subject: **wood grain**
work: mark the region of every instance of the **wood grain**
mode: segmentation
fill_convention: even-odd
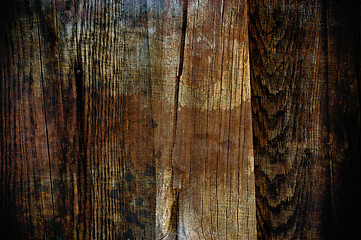
[[[50,111],[45,110],[50,103],[45,95],[50,86],[44,76],[44,67],[42,57],[42,44],[40,37],[41,27],[39,23],[39,16],[35,11],[31,11],[23,5],[18,3],[7,3],[8,5],[2,11],[1,31],[5,33],[1,35],[1,51],[2,55],[1,68],[2,77],[1,90],[1,122],[2,148],[1,177],[2,190],[1,203],[1,224],[2,232],[6,231],[16,238],[35,238],[33,239],[50,238],[55,236],[57,209],[55,205],[56,195],[54,190],[55,180],[50,169],[54,170],[51,158],[52,149],[49,145],[50,125],[54,123]],[[53,90],[56,95],[59,88]],[[73,120],[69,115],[69,124]],[[32,6],[34,10],[38,6]]]
[[[2,102],[1,106],[2,160],[2,199],[2,232],[12,228],[17,239],[153,239],[155,228],[155,169],[153,151],[153,135],[151,93],[151,80],[149,76],[149,50],[145,28],[142,19],[146,19],[147,9],[144,1],[112,2],[35,1],[28,3],[7,3],[0,28],[7,33],[2,35]]]
[[[361,58],[361,4],[357,1],[315,0],[286,1],[206,0],[31,0],[27,1],[0,1],[0,239],[256,239],[291,239],[350,238],[357,233],[360,197],[361,93],[360,80]]]
[[[92,232],[89,233],[91,238],[153,239],[155,222],[155,169],[153,151],[153,133],[151,95],[151,83],[149,67],[149,45],[146,25],[148,11],[146,1],[99,2],[95,1],[78,3],[77,30],[79,34],[78,41],[79,60],[82,68],[84,92],[84,120],[86,152],[91,173],[92,196],[91,201],[92,207],[90,214],[93,214]]]
[[[252,121],[251,117],[248,39],[248,9],[246,1],[199,1],[188,1],[188,12],[183,71],[180,81],[178,115],[174,149],[173,153],[175,186],[179,189],[179,235],[181,239],[254,239],[256,235],[255,203],[254,194]]]
[[[356,65],[359,48],[355,48],[355,41],[360,30],[355,31],[352,25],[360,22],[359,13],[350,11],[355,3],[337,3],[337,1],[259,1],[250,3],[250,46],[253,126],[254,132],[256,191],[257,213],[257,227],[258,237],[262,239],[317,238],[351,237],[350,225],[354,226],[350,209],[358,210],[355,200],[359,198],[359,191],[354,191],[359,184],[360,106],[357,97],[360,90]]]
[[[159,19],[147,25],[151,29],[158,29],[150,37],[153,89],[153,111],[157,125],[155,132],[155,149],[157,165],[157,239],[239,239],[256,237],[252,137],[248,51],[247,6],[246,2],[198,1],[170,1],[169,3],[156,5],[160,15],[151,19]]]
[[[1,36],[1,195],[1,237],[10,233],[17,239],[144,239],[255,238],[255,211],[248,51],[247,2],[199,1],[160,1],[156,0],[118,1],[80,1],[39,1],[2,3]]]

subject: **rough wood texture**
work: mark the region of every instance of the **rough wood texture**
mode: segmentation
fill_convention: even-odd
[[[255,239],[352,238],[357,231],[360,212],[360,151],[361,135],[360,100],[361,38],[360,1],[312,0],[289,1],[203,0],[25,0],[0,2],[0,239]]]
[[[169,134],[167,152],[158,151],[161,164],[157,167],[160,177],[157,189],[164,189],[158,199],[157,212],[160,222],[157,231],[159,238],[173,239],[177,233],[179,239],[244,239],[256,237],[253,164],[252,131],[250,96],[248,45],[248,11],[246,1],[191,1],[174,2],[169,6],[177,17],[174,22],[170,18],[164,28],[173,32],[175,37],[170,37],[173,49],[163,49],[170,56],[169,65],[163,68],[165,72],[162,77],[162,90],[155,91],[161,95],[163,108],[155,107],[153,112],[164,111],[158,115],[157,120],[163,127],[168,124],[165,134]],[[170,110],[172,115],[164,122]],[[168,84],[173,87],[167,92]]]
[[[9,232],[17,239],[211,239],[229,239],[254,238],[256,233],[249,71],[247,5],[245,1],[161,1],[155,0],[117,1],[52,1],[2,2],[1,29],[1,233],[2,240]]]
[[[359,72],[357,62],[360,61],[359,32],[360,17],[357,2],[321,1],[276,1],[250,1],[250,47],[253,127],[254,131],[255,165],[258,237],[263,239],[316,238],[351,237],[356,230],[355,217],[359,210],[360,193],[358,189],[360,185],[360,108],[359,95],[360,91]]]
[[[146,28],[142,20],[146,20],[146,2],[111,2],[35,1],[4,3],[1,28],[5,33],[1,35],[2,70],[1,93],[1,132],[2,138],[1,157],[1,206],[1,225],[3,232],[12,229],[16,239],[153,239],[155,232],[155,171],[153,151],[153,134],[151,96],[151,82],[149,70],[149,48]]]

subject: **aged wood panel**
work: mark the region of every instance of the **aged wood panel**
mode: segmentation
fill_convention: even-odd
[[[190,0],[29,0],[29,1],[0,1],[0,156],[0,239],[228,239],[351,238],[357,231],[360,212],[360,90],[361,45],[360,34],[360,3],[355,0],[344,3],[334,0],[302,1]]]
[[[16,239],[200,239],[254,238],[256,233],[253,164],[248,47],[247,10],[246,1],[162,1],[158,0],[116,1],[50,1],[2,2],[1,32],[1,236],[11,233]]]
[[[156,85],[153,94],[160,93],[161,103],[153,109],[157,116],[157,122],[162,129],[156,130],[155,136],[163,136],[159,146],[167,145],[167,147],[156,151],[161,163],[157,168],[159,175],[158,188],[162,190],[158,199],[157,212],[157,233],[159,238],[173,239],[177,233],[179,239],[240,239],[256,237],[252,139],[248,47],[248,11],[246,1],[200,1],[173,1],[164,9],[165,23],[161,28],[168,31],[164,36],[163,47],[165,63],[160,74],[162,86]],[[174,20],[168,18],[170,12],[175,15]],[[174,49],[166,49],[171,45]],[[165,90],[172,86],[170,91]]]
[[[143,24],[147,17],[146,1],[113,2],[89,1],[32,1],[28,2],[3,2],[1,45],[2,60],[1,109],[2,159],[1,178],[2,232],[9,233],[10,228],[15,239],[153,239],[155,232],[155,169],[153,151],[153,135],[151,93],[151,81],[149,73],[149,51],[146,28]]]
[[[59,197],[54,188],[61,188],[65,185],[55,184],[59,179],[53,178],[54,164],[51,160],[51,154],[58,150],[55,145],[49,146],[50,142],[58,140],[49,136],[54,137],[53,125],[57,124],[54,120],[54,111],[46,111],[53,103],[49,102],[58,97],[60,85],[54,89],[54,98],[50,99],[45,96],[50,89],[51,84],[44,75],[46,68],[42,59],[43,55],[43,39],[39,38],[42,31],[39,22],[40,17],[36,11],[32,11],[20,3],[9,3],[2,9],[1,36],[1,51],[2,55],[1,68],[2,77],[1,90],[2,107],[1,108],[2,162],[1,175],[2,179],[1,204],[1,224],[2,230],[10,232],[14,238],[33,238],[38,239],[55,237],[58,211],[62,204],[55,204]],[[69,125],[74,120],[71,115],[71,105],[69,105]],[[39,7],[32,5],[33,10]],[[71,195],[65,194],[66,198]],[[69,131],[73,130],[70,126]]]
[[[150,59],[148,31],[146,25],[148,11],[146,1],[135,1],[107,2],[97,1],[77,3],[77,21],[79,61],[84,89],[84,120],[86,152],[91,173],[92,196],[91,201],[92,206],[90,210],[94,217],[89,238],[98,238],[153,239],[155,226],[155,171],[153,151],[153,133],[151,95],[151,82],[149,64]]]
[[[179,189],[179,207],[180,217],[179,224],[179,235],[186,239],[255,239],[256,233],[253,164],[252,123],[251,118],[248,46],[248,10],[246,1],[189,1],[183,70],[180,81],[177,125],[173,155],[175,179],[179,178],[176,183]]]
[[[359,77],[357,62],[359,58],[360,50],[358,45],[360,18],[356,2],[322,1],[250,1],[250,52],[255,162],[257,217],[257,227],[258,237],[263,239],[318,238],[350,237],[353,232],[355,216],[359,210],[358,203],[360,194],[358,190],[360,183],[360,130]]]

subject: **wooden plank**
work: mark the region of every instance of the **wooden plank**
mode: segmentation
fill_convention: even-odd
[[[51,238],[70,239],[83,237],[85,225],[85,212],[90,210],[85,208],[85,203],[88,208],[87,197],[87,191],[84,181],[88,181],[83,176],[83,169],[85,160],[83,145],[81,120],[79,108],[81,103],[79,92],[79,87],[77,81],[77,69],[72,66],[76,65],[76,44],[74,32],[65,32],[63,27],[66,20],[60,18],[59,13],[69,10],[70,5],[60,4],[55,5],[50,2],[43,2],[35,1],[32,5],[28,6],[28,11],[33,13],[36,17],[36,21],[38,25],[38,38],[40,55],[41,75],[36,77],[41,78],[42,84],[43,103],[47,142],[49,167],[46,171],[49,171],[51,184],[53,208],[54,214],[52,221],[54,225],[52,229],[43,229],[53,234]]]
[[[353,44],[354,34],[351,25],[360,21],[358,13],[347,11],[353,8],[351,2],[336,4],[336,1],[301,1],[295,2],[267,1],[265,2],[252,2],[250,6],[250,44],[253,128],[254,132],[257,216],[257,230],[259,238],[285,239],[292,238],[326,238],[351,236],[347,224],[352,223],[350,209],[356,207],[354,200],[359,199],[359,192],[354,190],[353,186],[359,185],[359,158],[360,134],[358,130],[360,125],[360,106],[356,99],[359,93],[358,78]]]
[[[146,19],[147,9],[144,1],[114,2],[52,1],[26,3],[4,3],[5,10],[0,27],[6,34],[1,35],[2,60],[1,111],[2,161],[1,182],[2,227],[3,236],[13,228],[12,234],[19,239],[94,239],[98,238],[153,239],[155,227],[155,170],[153,152],[153,134],[151,96],[151,82],[149,76],[149,53],[144,23]]]
[[[52,164],[51,160],[48,133],[48,121],[45,83],[46,79],[43,78],[43,65],[41,48],[39,16],[36,11],[31,11],[25,4],[5,2],[2,12],[1,31],[5,33],[1,35],[1,50],[2,54],[1,67],[1,120],[1,140],[2,144],[1,151],[1,182],[2,186],[1,193],[1,218],[2,233],[6,231],[17,239],[26,238],[33,239],[52,238],[55,234],[55,217],[56,213],[54,200],[53,177],[51,172]],[[32,9],[37,8],[32,5]]]
[[[187,23],[184,53],[183,71],[180,75],[180,82],[176,124],[175,140],[173,154],[174,187],[178,190],[179,204],[178,236],[183,239],[254,239],[256,235],[256,224],[254,190],[252,126],[251,115],[248,40],[248,10],[246,1],[203,1],[188,1],[187,8]]]
[[[227,239],[255,238],[255,214],[252,140],[250,110],[250,93],[248,51],[247,6],[246,2],[199,1],[171,1],[161,4],[156,1],[151,1],[154,7],[155,20],[150,20],[148,28],[155,32],[149,35],[150,40],[153,87],[153,112],[156,125],[155,132],[155,149],[157,165],[157,239],[173,239],[177,237],[181,239]]]
[[[146,23],[148,12],[146,1],[138,1],[80,2],[76,5],[78,14],[75,16],[78,35],[78,55],[84,89],[84,139],[88,163],[87,167],[91,177],[89,184],[92,186],[91,205],[92,222],[90,228],[89,237],[97,238],[153,239],[155,227],[155,170],[153,152],[153,136],[151,92],[149,40]]]
[[[329,237],[338,238],[353,238],[357,232],[360,212],[361,192],[354,189],[361,189],[360,178],[361,141],[360,140],[361,134],[360,89],[360,56],[361,52],[359,43],[360,41],[360,5],[359,1],[348,1],[347,4],[332,0],[327,3],[327,22],[328,90],[329,138],[330,164],[330,173],[332,216],[332,226],[329,231]]]
[[[326,52],[327,48],[324,16],[325,8],[322,1],[304,1],[296,2],[269,1],[265,2],[255,2],[250,5],[250,41],[252,100],[252,108],[254,134],[256,189],[258,236],[262,238],[282,239],[295,238],[319,238],[323,236],[322,230],[327,226],[326,215],[330,206],[330,202],[326,200],[330,193],[329,184],[329,158],[327,148],[328,138],[327,117],[327,73],[326,69],[327,59]]]

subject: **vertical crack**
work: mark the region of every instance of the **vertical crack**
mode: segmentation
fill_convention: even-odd
[[[180,79],[182,75],[183,71],[184,56],[185,44],[186,33],[187,25],[188,5],[188,0],[183,0],[183,12],[182,29],[180,47],[179,63],[178,72],[176,78],[175,94],[174,105],[174,113],[175,111],[173,122],[173,142],[172,146],[174,150],[174,148],[176,135],[178,116],[179,97],[180,85]],[[172,160],[173,158],[173,150],[172,152]]]
[[[183,3],[183,12],[182,27],[182,31],[180,47],[180,59],[178,72],[177,79],[178,80],[180,80],[181,74],[182,76],[183,69],[184,55],[185,43],[187,24],[188,6],[188,0],[184,0]],[[179,86],[179,81],[178,82],[178,88]]]
[[[91,232],[89,229],[90,222],[92,218],[92,205],[90,189],[88,189],[92,182],[91,175],[88,169],[87,143],[86,138],[87,131],[85,121],[86,121],[85,108],[85,101],[86,97],[85,88],[85,79],[82,59],[81,38],[81,33],[75,35],[75,47],[76,51],[75,56],[74,72],[75,76],[76,102],[76,119],[77,123],[79,155],[78,156],[78,182],[79,198],[78,202],[79,212],[77,217],[78,223],[77,239],[89,239]],[[75,12],[80,12],[80,3],[75,2]],[[77,34],[79,29],[79,23],[75,26]],[[82,31],[82,27],[80,25],[80,31]]]
[[[178,229],[179,211],[179,190],[175,190],[174,193],[174,198],[171,209],[170,226],[169,232],[175,235],[174,238],[175,239],[177,240],[178,238]]]
[[[174,150],[177,130],[178,116],[179,99],[180,85],[180,81],[183,71],[184,57],[185,43],[187,26],[188,4],[188,0],[183,0],[182,28],[180,46],[179,59],[179,63],[178,72],[176,76],[174,106],[173,130],[172,148],[171,154],[170,158],[172,162],[172,175],[173,193],[174,201],[172,205],[170,220],[170,227],[169,232],[176,234],[175,239],[178,239],[178,234],[179,208],[179,204],[181,184],[179,180],[180,176],[179,175],[179,169],[175,169],[176,165],[174,159]]]
[[[188,0],[184,0],[183,3],[183,15],[182,28],[182,32],[180,46],[180,50],[179,63],[178,72],[176,76],[175,96],[174,101],[174,108],[173,129],[173,133],[171,157],[173,170],[173,180],[176,180],[175,179],[175,174],[174,170],[175,166],[174,157],[174,151],[176,136],[177,131],[178,115],[179,100],[180,84],[180,79],[182,75],[183,69],[184,56],[185,42],[186,34],[187,22],[188,4]],[[180,186],[176,187],[180,189]],[[175,183],[174,181],[172,182]],[[175,184],[178,185],[180,184]]]
[[[74,69],[75,73],[76,100],[76,113],[78,132],[79,140],[78,138],[79,154],[78,171],[80,195],[79,197],[81,202],[80,207],[79,223],[83,223],[82,224],[79,231],[81,235],[77,237],[83,238],[81,237],[87,238],[87,231],[86,227],[87,223],[87,213],[89,200],[87,196],[88,186],[89,178],[88,180],[89,175],[87,173],[87,149],[85,137],[85,110],[84,105],[85,105],[84,82],[84,78],[82,68],[82,64],[80,60],[80,51],[78,48],[78,60]]]

